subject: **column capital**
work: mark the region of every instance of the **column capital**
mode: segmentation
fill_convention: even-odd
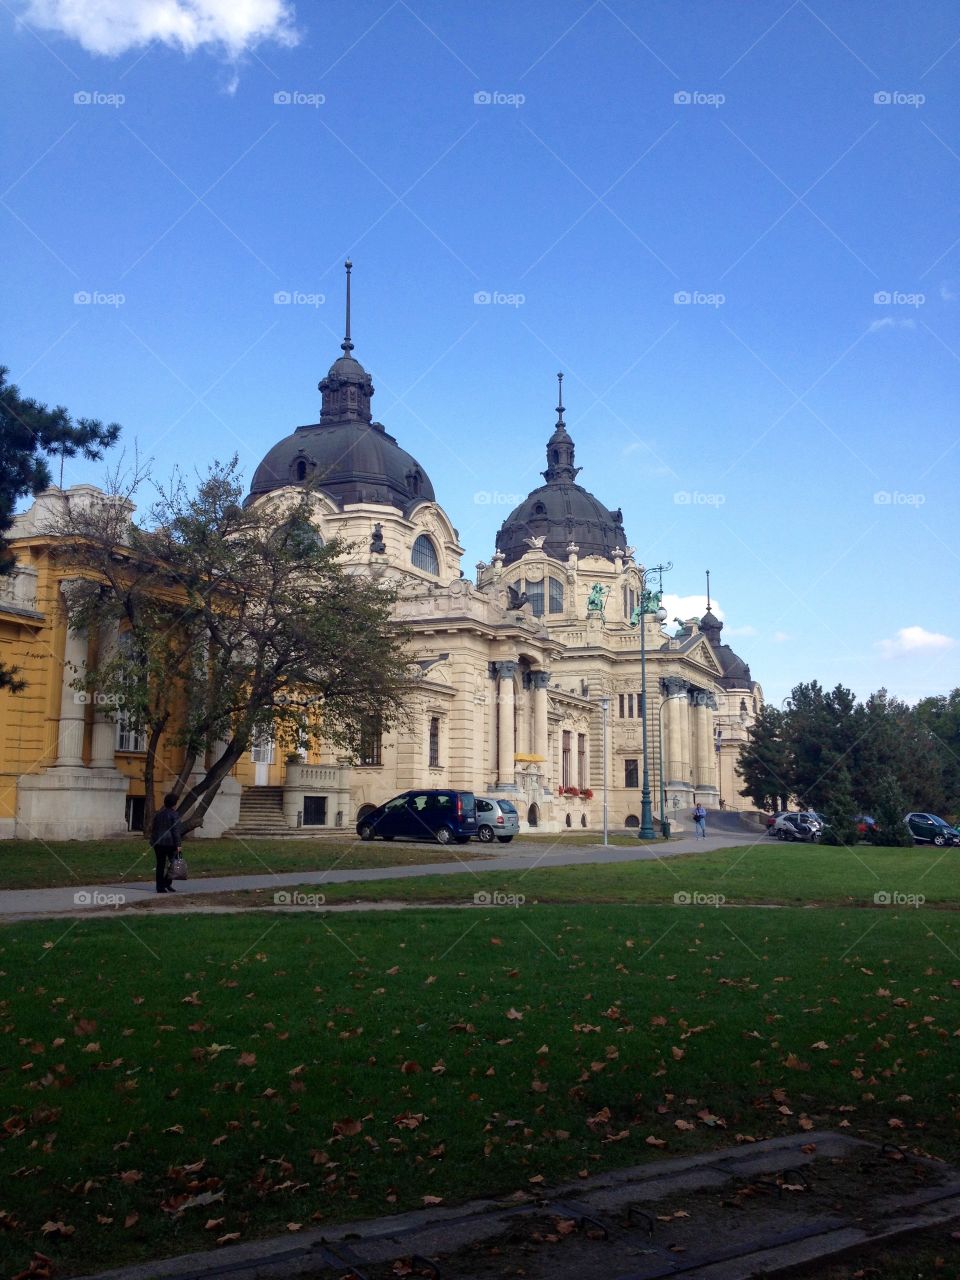
[[[678,697],[682,694],[688,693],[690,688],[689,683],[683,678],[674,676],[664,677],[663,684],[666,697],[671,698]]]
[[[550,672],[542,670],[531,672],[532,676],[533,686],[535,690],[543,690],[548,688],[551,676]]]
[[[518,660],[503,660],[492,663],[499,679],[512,679],[515,674],[518,667]]]

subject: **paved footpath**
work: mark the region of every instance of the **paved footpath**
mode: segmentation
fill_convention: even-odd
[[[479,860],[460,856],[449,862],[355,869],[300,870],[288,873],[207,877],[177,884],[177,895],[186,906],[202,895],[251,890],[373,881],[468,873],[476,878],[475,890],[482,890],[492,874],[506,870],[525,871],[591,863],[629,863],[752,844],[770,845],[769,838],[746,831],[742,835],[720,834],[701,839],[690,836],[652,845],[620,846],[555,846],[518,841],[511,844],[509,851]],[[155,896],[153,880],[90,885],[78,883],[64,887],[0,891],[0,921],[50,914],[87,914],[100,907],[111,907],[105,896],[123,894],[127,903]],[[191,861],[202,863],[202,842],[195,843],[190,851]],[[379,843],[374,847],[386,851],[386,846]]]

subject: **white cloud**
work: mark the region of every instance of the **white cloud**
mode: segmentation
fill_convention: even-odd
[[[939,290],[941,299],[945,302],[949,302],[956,301],[958,297],[957,293],[949,283],[946,282],[941,284]]]
[[[156,41],[190,53],[205,47],[216,49],[235,59],[266,40],[292,47],[298,40],[292,7],[287,0],[28,0],[23,18],[32,25],[56,32],[76,41],[89,52],[113,57]]]
[[[910,626],[898,630],[894,639],[884,639],[876,643],[882,655],[889,658],[898,657],[911,653],[940,651],[953,647],[956,642],[953,638],[941,633],[930,632],[921,626]]]
[[[683,620],[694,618],[699,620],[706,611],[707,603],[706,594],[681,596],[665,593],[662,602],[668,613],[668,619],[672,620],[678,617]],[[723,610],[718,605],[716,601],[711,600],[711,609],[715,616],[722,621],[724,617]]]
[[[789,634],[783,631],[775,631],[772,636],[772,640],[776,643],[783,643],[787,641],[791,638]]]

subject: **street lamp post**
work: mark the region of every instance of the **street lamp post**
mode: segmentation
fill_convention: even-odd
[[[672,568],[672,562],[665,565],[658,565],[649,570],[644,570],[640,600],[633,613],[631,625],[639,625],[641,642],[641,718],[643,765],[641,807],[641,821],[638,838],[642,840],[652,840],[656,838],[653,824],[650,788],[647,731],[647,714],[645,648],[645,615],[654,614],[658,622],[664,622],[668,612],[661,607],[662,594],[662,574]],[[658,587],[656,591],[647,590],[646,583],[648,573],[658,573]]]

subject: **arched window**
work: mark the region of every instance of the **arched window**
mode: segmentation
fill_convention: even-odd
[[[421,534],[414,542],[412,550],[412,562],[415,567],[435,575],[439,575],[439,563],[436,549],[428,536]]]
[[[630,813],[625,820],[625,827],[630,828],[638,828],[640,825],[640,821],[638,816]]]
[[[305,480],[306,476],[307,465],[305,459],[298,459],[296,466],[296,478],[299,483]]]
[[[440,767],[440,721],[438,716],[430,717],[428,737],[428,765],[432,768]]]
[[[558,579],[551,577],[549,580],[549,612],[552,614],[562,614],[564,607],[564,590],[563,583]]]
[[[560,456],[558,450],[554,449],[552,452],[552,461],[555,466],[559,464],[559,460]]]

